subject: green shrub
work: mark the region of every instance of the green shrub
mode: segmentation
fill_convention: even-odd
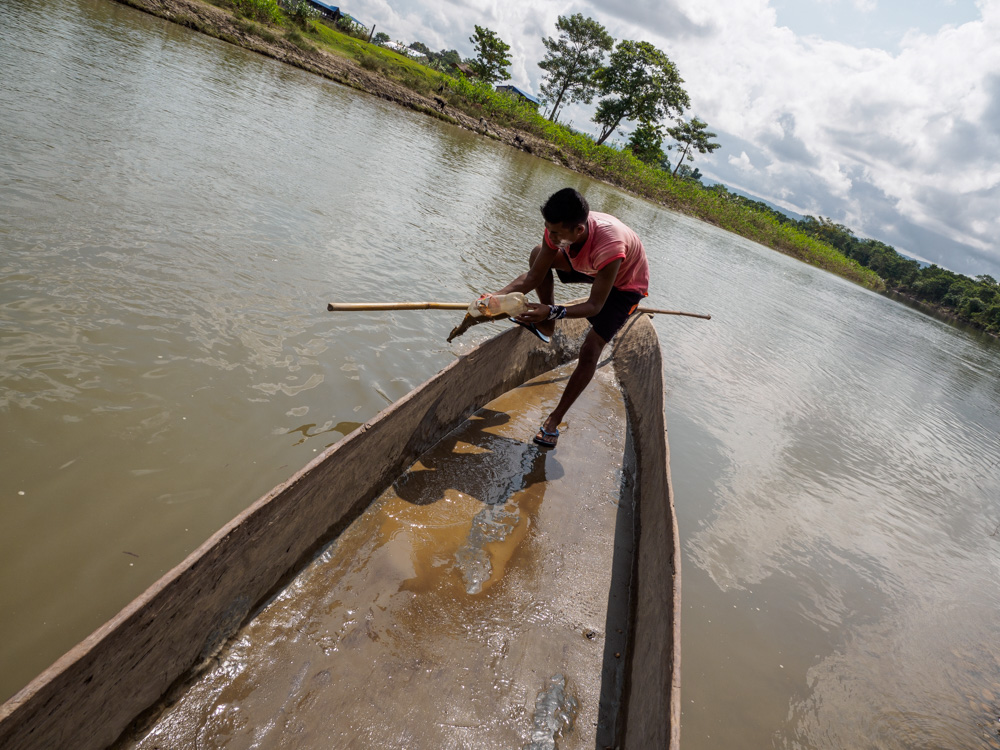
[[[377,55],[365,51],[361,51],[357,58],[358,62],[364,69],[384,75],[387,75],[389,71],[389,65],[381,58]]]
[[[307,29],[311,21],[319,17],[319,11],[305,0],[279,0],[279,4],[284,11],[290,21],[296,26],[303,30]]]
[[[982,300],[977,297],[964,297],[958,306],[961,313],[964,317],[970,317],[977,313],[980,313],[986,310],[986,305]]]
[[[233,0],[233,3],[238,13],[246,17],[261,23],[274,24],[279,24],[281,21],[281,13],[276,0]]]
[[[994,304],[979,314],[979,319],[982,324],[988,331],[995,332],[1000,332],[1000,304]]]
[[[308,52],[315,51],[315,46],[306,39],[298,29],[292,28],[286,34],[286,38],[297,47]]]
[[[403,69],[397,77],[399,81],[412,90],[426,97],[432,97],[435,93],[436,89],[434,82],[411,71]]]

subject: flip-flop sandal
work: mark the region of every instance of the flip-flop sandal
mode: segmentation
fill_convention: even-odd
[[[521,322],[511,318],[514,323],[526,329],[532,333],[545,343],[550,343],[550,337],[540,332],[534,324]]]
[[[558,429],[552,432],[545,430],[543,425],[534,438],[533,442],[544,447],[548,447],[552,448],[556,447],[558,438],[560,434]]]

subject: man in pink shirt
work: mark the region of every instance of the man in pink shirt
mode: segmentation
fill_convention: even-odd
[[[544,421],[534,439],[540,445],[554,448],[559,436],[559,425],[566,412],[593,378],[603,348],[618,331],[648,291],[649,270],[642,242],[630,228],[613,216],[591,211],[585,198],[573,188],[566,188],[553,194],[541,208],[545,226],[542,243],[535,247],[530,254],[529,269],[496,294],[537,291],[540,304],[530,303],[530,309],[515,319],[545,341],[554,333],[555,321],[564,317],[589,319],[591,327],[581,348],[578,363],[555,410]],[[590,285],[590,294],[585,302],[564,307],[554,303],[553,269],[562,283],[584,283]]]

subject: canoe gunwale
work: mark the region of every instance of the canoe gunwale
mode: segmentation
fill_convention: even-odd
[[[622,701],[623,713],[619,747],[679,749],[680,721],[680,615],[681,611],[680,546],[669,465],[662,352],[655,329],[646,315],[632,318],[616,343],[614,355],[615,370],[623,392],[628,420],[628,449],[625,461],[634,463],[635,548],[630,589],[630,622]]]
[[[66,746],[100,749],[114,744],[174,688],[184,683],[324,545],[359,516],[384,488],[436,442],[484,404],[508,390],[575,357],[588,324],[582,320],[562,320],[550,346],[517,327],[485,341],[325,451],[234,518],[96,631],[74,647],[0,708],[0,746],[8,749]],[[670,568],[670,576],[648,576],[640,569],[635,570],[634,618],[626,664],[626,690],[660,706],[654,715],[667,719],[655,729],[656,743],[644,745],[650,716],[638,721],[630,700],[622,719],[623,742],[630,747],[677,747],[679,708],[679,552],[664,428],[662,360],[655,331],[645,315],[616,341],[615,368],[625,394],[630,426],[635,435],[638,473],[636,492],[641,527],[667,546],[667,559],[653,559],[645,564]],[[666,646],[670,669],[665,692],[657,671],[642,670],[645,661]],[[648,616],[665,616],[668,632],[648,632],[641,621]],[[656,590],[656,578],[671,582],[665,590]],[[637,568],[645,546],[637,539]]]

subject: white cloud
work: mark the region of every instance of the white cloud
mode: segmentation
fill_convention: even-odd
[[[696,76],[687,75],[694,106],[718,130],[724,146],[726,133],[761,149],[754,163],[770,162],[746,188],[766,197],[779,196],[790,181],[801,184],[803,190],[789,200],[804,212],[819,203],[820,212],[844,221],[861,233],[877,236],[878,227],[887,224],[887,212],[899,212],[904,221],[975,248],[990,250],[1000,267],[996,238],[1000,230],[997,212],[986,208],[970,216],[981,194],[993,198],[1000,181],[1000,134],[995,123],[1000,104],[1000,30],[995,2],[981,4],[983,19],[956,27],[946,27],[934,35],[909,33],[896,54],[874,49],[860,49],[811,37],[799,38],[786,29],[721,12],[717,39],[706,48],[725,48],[731,64],[724,76],[708,50],[681,43],[675,55],[683,71],[694,69]],[[943,197],[966,196],[970,204],[957,214]],[[864,202],[868,188],[886,196],[877,207]],[[726,182],[725,170],[705,172]],[[726,161],[735,170],[743,164],[734,157]]]
[[[754,171],[754,167],[745,151],[742,151],[739,157],[737,157],[730,155],[728,158],[728,163],[737,169],[744,172]]]

